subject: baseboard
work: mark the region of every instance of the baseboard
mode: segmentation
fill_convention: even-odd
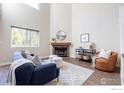
[[[0,62],[0,66],[2,66],[11,65],[12,62]]]

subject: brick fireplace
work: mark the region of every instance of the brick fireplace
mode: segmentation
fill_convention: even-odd
[[[54,42],[56,43],[51,43],[52,47],[52,53],[55,55],[57,55],[61,57],[70,57],[70,47],[71,43],[70,42],[66,42],[62,43]]]

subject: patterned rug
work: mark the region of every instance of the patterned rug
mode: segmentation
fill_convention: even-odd
[[[81,85],[91,76],[94,71],[86,68],[71,64],[63,61],[64,66],[61,68],[60,67],[60,72],[59,81],[58,83],[56,79],[46,84],[47,85]]]

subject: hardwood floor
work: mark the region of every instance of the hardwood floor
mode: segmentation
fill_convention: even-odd
[[[6,83],[8,73],[10,65],[6,65],[8,66],[0,66],[0,85],[5,85]]]
[[[96,69],[91,66],[91,63],[87,62],[79,61],[78,59],[70,58],[64,58],[64,61],[77,65],[83,67],[93,70],[94,70],[94,72],[89,78],[83,85],[121,85],[120,78],[120,69],[118,68],[116,68],[116,71],[111,73],[107,72],[104,72]]]
[[[94,72],[89,78],[83,85],[120,85],[121,84],[120,81],[120,71],[118,67],[115,72],[111,73],[101,71],[91,67],[91,63],[80,61],[76,59],[72,58],[64,58],[64,61],[77,65],[83,67],[93,70],[94,70]],[[0,67],[0,85],[5,85],[6,83],[7,76],[9,68],[9,66],[2,66],[4,67]]]

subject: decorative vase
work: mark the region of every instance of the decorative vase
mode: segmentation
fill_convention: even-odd
[[[56,42],[56,38],[52,38],[53,42],[55,43]]]

